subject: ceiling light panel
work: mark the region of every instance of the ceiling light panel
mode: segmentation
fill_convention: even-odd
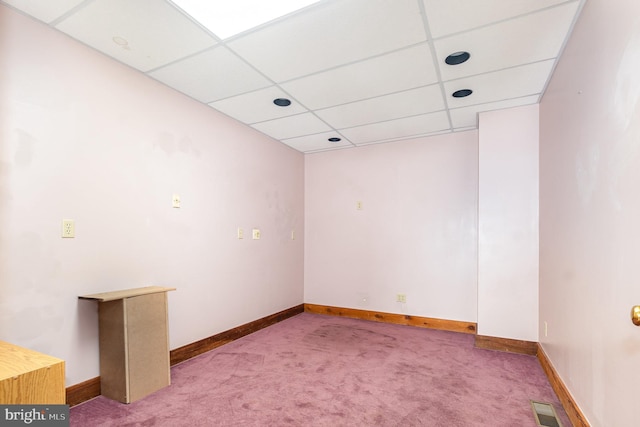
[[[321,3],[309,9],[314,13],[301,13],[238,38],[229,42],[228,46],[245,58],[269,77],[278,83],[367,58],[417,43],[425,40],[424,26],[417,1],[413,0],[350,0]]]
[[[95,0],[56,25],[58,29],[110,56],[141,71],[147,71],[213,46],[216,42],[212,37],[173,7],[164,1],[150,0]],[[125,40],[126,44],[114,43],[114,37]]]
[[[289,106],[284,108],[276,106],[272,101],[277,98],[285,96],[280,88],[272,86],[267,88],[251,92],[214,102],[208,105],[232,117],[245,123],[255,123],[307,112],[305,108],[295,101]]]
[[[364,99],[437,83],[437,76],[430,50],[426,43],[353,64],[337,68],[307,77],[295,80],[282,84],[283,88],[307,107],[313,109],[324,108]]]
[[[447,101],[450,108],[461,107],[532,95],[541,93],[553,67],[554,60],[549,60],[536,63],[452,81],[444,83],[445,91],[449,95],[458,90],[469,88],[473,88],[473,94],[464,98],[454,98],[450,96]]]
[[[336,132],[326,132],[317,134],[281,140],[283,143],[297,150],[302,152],[321,151],[341,148],[350,147],[354,146],[347,140],[343,138],[340,142],[329,142],[328,139],[335,136]]]
[[[266,87],[272,83],[223,46],[218,46],[204,52],[171,64],[148,74],[154,78],[202,102],[208,103],[224,98]]]
[[[465,31],[493,23],[562,3],[567,0],[486,0],[480,1],[458,0],[422,0],[424,5],[432,37],[437,38],[447,35]]]
[[[279,140],[329,131],[332,129],[311,113],[306,113],[295,115],[269,121],[253,124],[252,127],[274,138]]]
[[[50,23],[83,2],[85,0],[50,0],[46,1],[38,0],[4,0],[3,2],[12,6],[44,22]]]
[[[431,86],[419,88],[361,101],[316,111],[317,115],[336,129],[347,128],[380,121],[384,121],[441,110],[445,108],[440,85],[431,85]]]
[[[341,130],[340,133],[356,145],[361,144],[415,136],[436,132],[448,129],[450,126],[447,113],[443,111],[438,112],[383,122]]]
[[[255,0],[215,0],[211,1],[193,0],[170,0],[177,6],[221,39],[225,39],[283,16],[294,12],[317,2],[319,0],[279,0],[275,1]]]
[[[455,130],[468,128],[477,126],[477,114],[480,112],[490,111],[502,109],[533,104],[537,103],[540,95],[533,95],[524,97],[489,103],[454,109],[450,110],[450,116]]]
[[[573,2],[556,7],[490,26],[438,40],[434,43],[437,53],[443,80],[448,80],[533,62],[553,58],[557,56],[570,29],[572,22],[577,10],[578,3]],[[459,65],[451,66],[443,64],[447,55],[463,48],[473,53],[471,60]],[[509,37],[504,36],[509,33]]]

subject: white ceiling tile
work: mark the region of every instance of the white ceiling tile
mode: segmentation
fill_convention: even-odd
[[[11,0],[4,0],[4,3],[11,5],[16,8],[42,21],[49,23],[53,21],[83,2],[84,0]]]
[[[413,140],[432,136],[445,134],[452,133],[452,129],[443,130],[414,135],[412,135],[409,137],[404,137],[392,138],[384,140],[379,141],[375,141],[364,143],[359,143],[355,146],[360,147],[370,145],[380,144],[400,141]]]
[[[313,109],[323,108],[428,85],[437,82],[437,75],[434,67],[431,53],[427,43],[353,64],[285,83],[280,85],[308,108]]]
[[[327,124],[323,122],[314,115],[310,113],[295,115],[269,121],[253,124],[252,127],[276,139],[286,139],[301,136],[330,131],[331,129]]]
[[[443,83],[448,97],[447,102],[450,108],[462,107],[501,100],[533,95],[541,93],[549,76],[554,64],[553,60],[540,62],[456,80]],[[450,95],[454,92],[462,89],[470,89],[474,91],[470,96],[463,98],[455,98]]]
[[[164,1],[150,0],[95,0],[58,24],[56,28],[110,56],[141,71],[147,71],[212,46],[217,42],[211,36],[176,9]],[[126,40],[127,44],[123,46],[114,42],[114,36]]]
[[[351,103],[316,111],[317,115],[336,129],[356,126],[380,121],[384,121],[441,110],[445,107],[441,89],[438,84],[419,88]]]
[[[422,16],[416,0],[351,0],[325,2],[309,8],[301,13],[229,42],[229,46],[252,63],[261,71],[277,82],[281,82],[391,51],[426,40]]]
[[[281,140],[283,143],[301,152],[307,152],[324,150],[328,150],[353,146],[349,141],[343,138],[341,141],[336,143],[327,141],[330,137],[341,137],[334,132],[326,132],[317,134]]]
[[[430,31],[433,38],[438,38],[446,35],[468,30],[499,21],[545,8],[557,4],[565,2],[565,0],[440,0],[422,0],[427,14]]]
[[[450,127],[448,117],[446,111],[388,121],[346,129],[339,131],[343,135],[356,145],[378,141],[408,137],[430,133],[444,130]]]
[[[504,22],[472,31],[441,39],[434,43],[436,50],[443,80],[447,80],[501,69],[532,62],[553,58],[557,56],[570,29],[578,4],[573,2]],[[471,53],[471,57],[467,62],[457,65],[447,65],[444,61],[449,54],[459,51],[467,51]]]
[[[280,107],[274,104],[273,100],[277,98],[291,98],[275,85],[267,88],[225,99],[208,104],[212,107],[232,117],[245,123],[255,123],[307,112],[306,109],[293,99],[292,104],[286,107]]]
[[[212,102],[224,98],[266,87],[272,84],[269,80],[265,78],[227,49],[220,45],[212,49],[161,68],[149,73],[150,76],[202,102]]]
[[[520,106],[538,103],[539,95],[533,95],[524,97],[489,103],[460,108],[452,109],[450,111],[450,115],[454,129],[464,129],[477,126],[477,114],[481,112],[489,111]]]
[[[463,132],[472,130],[476,130],[477,128],[477,126],[475,124],[474,126],[462,127],[454,129],[453,132]]]

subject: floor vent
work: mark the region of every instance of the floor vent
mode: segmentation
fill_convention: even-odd
[[[537,402],[532,400],[531,403],[533,409],[534,415],[536,421],[538,426],[551,427],[563,427],[562,423],[558,418],[554,408],[552,404],[548,403]]]

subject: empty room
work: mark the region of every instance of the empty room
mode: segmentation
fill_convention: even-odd
[[[640,424],[637,385],[640,380],[640,80],[640,3],[633,0],[314,0],[266,2],[175,0],[0,0],[0,386],[0,405],[67,405],[66,422],[78,426],[279,425],[340,426],[566,426],[622,427]]]

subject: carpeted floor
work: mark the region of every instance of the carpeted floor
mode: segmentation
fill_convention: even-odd
[[[341,426],[536,426],[529,399],[553,403],[565,427],[571,426],[536,358],[473,348],[474,337],[470,335],[303,313],[171,368],[172,385],[129,405],[112,401],[101,396],[70,409],[71,426]]]

